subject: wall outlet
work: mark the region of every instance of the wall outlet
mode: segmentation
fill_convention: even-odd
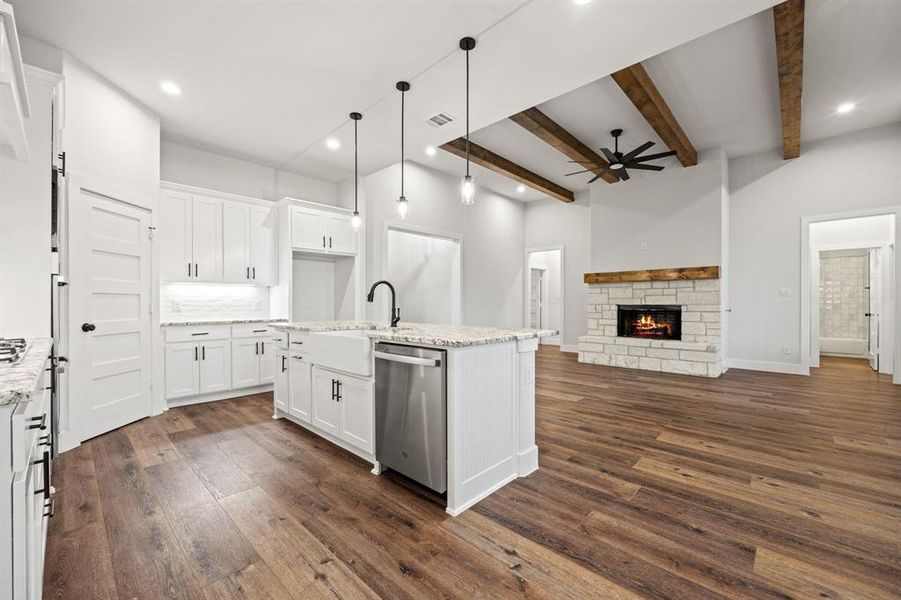
[[[786,345],[785,347],[784,345],[782,350],[784,355],[787,355],[791,354],[791,350],[789,346]]]
[[[642,242],[640,245],[640,249],[643,250],[647,250],[648,248],[648,246],[647,242]]]
[[[780,297],[790,297],[790,289],[788,288],[780,288],[779,293]]]

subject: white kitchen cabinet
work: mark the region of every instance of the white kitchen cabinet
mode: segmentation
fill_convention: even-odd
[[[269,338],[260,339],[260,384],[270,384],[274,383],[278,365],[277,350],[275,346],[271,344]]]
[[[280,348],[273,348],[274,352],[276,370],[274,386],[274,402],[276,410],[286,412],[289,394],[288,352]]]
[[[291,240],[293,249],[299,249],[323,251],[327,250],[327,230],[326,215],[323,211],[294,206],[291,209]]]
[[[277,211],[272,208],[236,202],[223,202],[223,259],[224,281],[230,283],[249,283],[263,285],[273,285],[276,275],[276,259],[275,252]]]
[[[327,214],[327,229],[326,233],[328,240],[328,251],[351,254],[356,252],[356,235],[352,225],[351,216],[342,214]]]
[[[166,398],[170,399],[199,394],[200,388],[200,373],[198,365],[199,355],[198,345],[194,342],[179,342],[177,343],[166,343],[165,348],[165,384]]]
[[[159,241],[161,282],[223,282],[222,203],[219,199],[164,189],[161,195],[157,235]]]
[[[260,372],[259,340],[255,338],[232,340],[231,344],[232,350],[232,387],[237,388],[253,386],[259,384]]]
[[[352,226],[351,215],[343,211],[338,213],[336,209],[320,209],[304,206],[291,206],[291,244],[293,249],[310,251],[322,253],[333,253],[346,255],[356,253],[356,234]]]
[[[289,379],[289,403],[288,410],[290,414],[304,422],[310,423],[312,419],[312,368],[310,362],[303,359],[302,355],[294,353],[290,356]]]
[[[209,393],[227,390],[231,388],[231,372],[230,345],[228,340],[212,340],[203,342],[200,346],[200,359],[199,363],[200,373],[200,393]]]
[[[334,372],[318,368],[312,368],[312,425],[337,437],[340,433],[340,419],[341,413],[336,394],[337,378]]]
[[[339,436],[345,441],[370,454],[374,454],[374,420],[373,381],[341,375],[338,378],[338,401],[341,411],[341,428]]]

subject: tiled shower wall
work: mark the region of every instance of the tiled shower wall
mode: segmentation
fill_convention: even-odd
[[[847,255],[847,253],[835,253],[825,252],[820,255],[820,336],[826,338],[865,340],[868,334],[866,313],[868,308],[868,278],[869,260],[867,254]]]
[[[165,322],[213,319],[269,319],[269,288],[260,286],[184,284],[162,284],[160,288],[160,319]]]

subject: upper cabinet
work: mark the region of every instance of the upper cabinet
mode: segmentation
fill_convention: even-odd
[[[10,4],[0,1],[0,147],[4,152],[17,160],[26,161],[30,158],[25,126],[25,119],[30,116],[30,110],[26,86],[25,75],[13,12],[13,8]]]
[[[351,255],[355,254],[357,250],[357,236],[352,226],[351,215],[346,209],[317,208],[293,205],[290,208],[291,236],[291,243],[292,249],[312,252]]]
[[[275,258],[276,226],[277,209],[268,207],[252,205],[235,202],[224,202],[223,210],[224,281],[230,283],[249,283],[261,285],[274,285],[276,277]]]
[[[255,285],[275,285],[277,278],[276,257],[277,209],[261,203],[220,198],[210,194],[197,194],[165,187],[161,191],[157,236],[160,248],[160,270],[162,282],[237,283]]]

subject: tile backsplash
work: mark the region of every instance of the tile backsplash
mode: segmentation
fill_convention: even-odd
[[[257,286],[202,284],[161,284],[160,289],[160,321],[202,320],[207,319],[269,319],[269,288]]]

